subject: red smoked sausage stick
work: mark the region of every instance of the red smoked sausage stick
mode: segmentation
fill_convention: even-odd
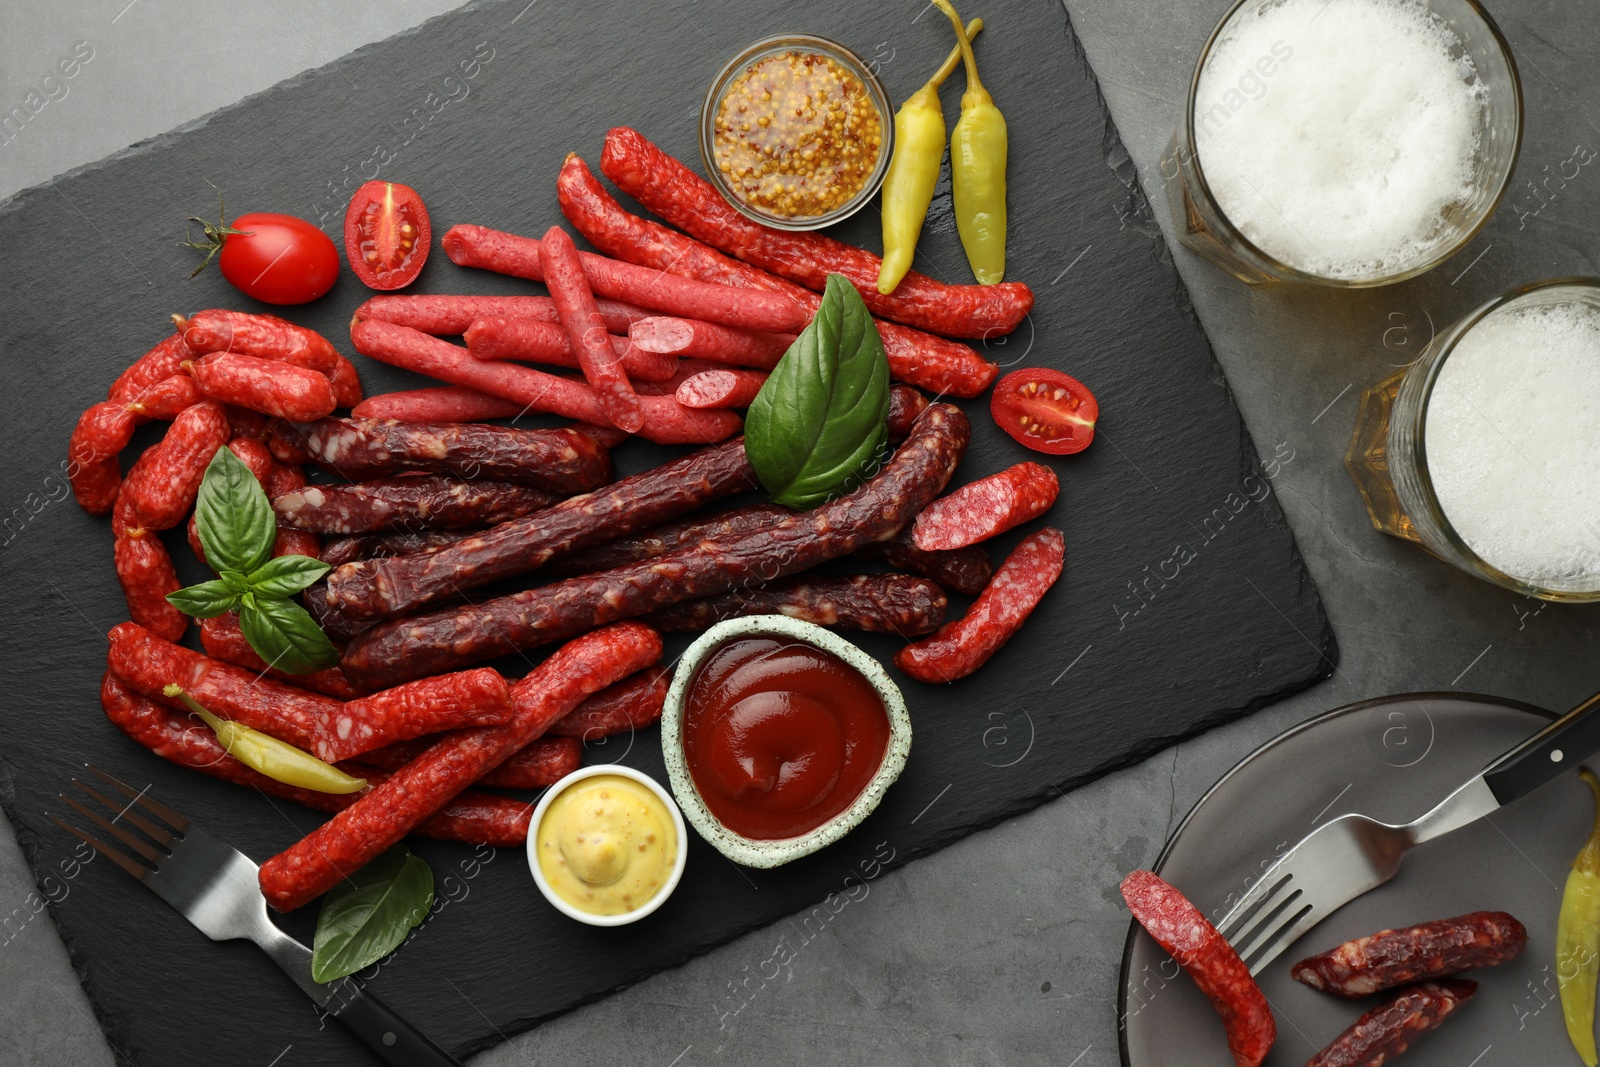
[[[491,318],[534,319],[545,323],[560,325],[553,300],[544,296],[479,296],[473,295],[419,294],[415,295],[382,295],[372,297],[355,310],[354,318],[384,321],[409,327],[432,335],[463,335],[477,320]],[[632,323],[652,315],[647,311],[619,301],[597,299],[597,305],[609,333],[626,335]]]
[[[599,396],[602,408],[610,422],[626,432],[637,433],[643,425],[642,412],[618,352],[613,346],[597,307],[576,248],[567,232],[559,227],[551,227],[539,243],[541,270],[584,377]]]
[[[569,738],[590,741],[651,726],[660,720],[672,675],[670,668],[661,665],[647,668],[592,695],[570,713],[548,728],[546,738]]]
[[[635,348],[639,350],[770,370],[787,351],[797,335],[753,332],[699,321],[663,316],[656,316],[639,320],[630,327],[629,337]]]
[[[527,412],[525,405],[458,386],[446,386],[394,392],[367,398],[353,408],[352,417],[420,422],[472,422],[498,418],[515,418]]]
[[[347,701],[366,695],[368,691],[349,681],[336,666],[308,674],[291,675],[268,667],[250,645],[239,627],[236,615],[232,611],[200,621],[200,641],[207,655],[214,659],[255,672],[263,672],[277,680],[333,698]]]
[[[513,363],[475,360],[465,349],[411,329],[379,321],[361,321],[351,326],[352,340],[358,350],[371,358],[462,386],[521,403],[529,411],[552,412],[587,424],[610,425],[597,396],[586,384]],[[737,434],[742,421],[731,412],[718,410],[694,411],[678,404],[675,399],[643,397],[639,400],[644,420],[640,435],[662,444],[707,444]]]
[[[527,318],[487,317],[475,320],[463,335],[469,351],[475,358],[493,360],[521,360],[573,368],[581,367],[569,336],[561,324]],[[676,369],[676,355],[656,353],[634,346],[628,337],[609,334],[605,335],[625,374],[632,379],[660,381],[670,377]]]
[[[1153,872],[1136,870],[1126,876],[1120,890],[1134,917],[1149,934],[1191,977],[1212,1003],[1226,1027],[1228,1043],[1237,1067],[1258,1067],[1271,1048],[1277,1032],[1269,1004],[1237,953],[1194,905]]]
[[[532,430],[473,424],[412,422],[353,418],[324,418],[302,428],[296,443],[318,464],[342,476],[367,478],[402,471],[422,471],[450,474],[469,479],[488,479],[519,483],[565,494],[589,491],[610,481],[613,473],[607,450],[588,436],[569,429]]]
[[[317,332],[272,315],[220,309],[207,309],[188,317],[173,314],[172,319],[183,341],[197,354],[229,352],[282,362],[317,371],[328,377],[334,376],[339,356],[329,341]]]
[[[738,590],[715,597],[681,603],[646,616],[645,621],[663,631],[702,631],[725,619],[754,615],[779,614],[820,625],[860,631],[894,633],[907,638],[932,632],[942,624],[948,598],[937,585],[923,578],[897,574],[877,574],[840,577],[795,578],[751,590]]]
[[[476,784],[511,789],[540,789],[550,786],[581,765],[583,746],[577,738],[563,736],[544,736],[536,739],[478,780]],[[425,752],[434,742],[427,738],[419,738],[411,741],[401,742],[361,755],[361,762],[392,771],[398,770]]]
[[[1059,490],[1058,478],[1052,469],[1036,462],[1022,462],[995,474],[967,484],[931,504],[915,521],[912,527],[913,543],[923,551],[945,551],[957,549],[986,540],[1043,514],[1055,503]]]
[[[132,620],[164,638],[175,641],[182,637],[188,627],[188,617],[167,601],[166,596],[182,587],[167,549],[156,531],[145,528],[130,500],[119,494],[114,508],[111,525],[114,539],[114,566]],[[154,450],[153,445],[144,455],[149,456]],[[146,459],[143,455],[134,470]]]
[[[186,408],[206,399],[195,380],[188,374],[180,372],[153,384],[128,403],[126,410],[131,414],[141,418],[169,421]]]
[[[352,618],[390,617],[409,613],[440,599],[536,569],[555,556],[615,538],[676,517],[714,500],[757,488],[758,483],[740,438],[704,449],[590,493],[566,500],[527,516],[499,524],[475,536],[426,553],[346,564],[328,575],[329,606]]]
[[[160,442],[130,471],[122,489],[146,529],[169,530],[183,522],[193,505],[207,466],[215,454],[229,439],[230,433],[225,413],[219,404],[207,401],[189,407],[177,416]]]
[[[115,504],[123,479],[118,455],[130,441],[138,420],[126,410],[126,403],[107,401],[92,405],[80,417],[69,439],[68,452],[68,479],[79,506],[92,515],[107,515]]]
[[[525,516],[553,505],[560,498],[546,490],[503,482],[463,481],[455,476],[403,476],[388,480],[340,486],[313,484],[271,499],[281,523],[294,528],[323,534],[352,535],[391,529],[484,527]]]
[[[691,278],[786,295],[814,313],[821,296],[790,281],[730,257],[689,236],[624,211],[578,158],[570,155],[558,178],[558,196],[567,219],[597,248],[620,259]],[[884,320],[876,321],[893,377],[901,381],[960,397],[977,397],[992,383],[1000,368],[963,344]]]
[[[336,354],[335,368],[329,377],[337,408],[353,408],[363,401],[363,390],[356,367],[345,357]]]
[[[325,374],[292,364],[230,352],[219,352],[204,357],[188,366],[189,372],[206,395],[220,402],[295,421],[310,421],[330,414],[337,406],[331,383]]]
[[[1343,997],[1358,998],[1398,986],[1446,977],[1466,970],[1497,965],[1518,957],[1527,942],[1527,932],[1521,923],[1508,913],[1487,911],[1429,922],[1398,930],[1386,930],[1342,944],[1329,951],[1300,961],[1291,969],[1292,978],[1316,989]]]
[[[1308,1062],[1306,1067],[1371,1067],[1388,1063],[1406,1051],[1416,1038],[1434,1029],[1476,992],[1477,983],[1469,980],[1447,980],[1425,983],[1402,990],[1388,1001],[1366,1013],[1354,1024]]]
[[[101,702],[108,719],[130,738],[163,759],[233,783],[326,812],[342,810],[355,802],[356,796],[323,793],[291,786],[256,772],[229,755],[209,728],[195,718],[175,712],[134,692],[108,670],[102,683]],[[524,844],[532,806],[508,798],[467,790],[413,831],[425,837],[507,847]],[[369,788],[382,783],[389,774],[366,766],[349,766],[349,772],[368,779]]]
[[[182,364],[198,358],[198,354],[188,347],[179,333],[173,333],[159,342],[120,374],[108,391],[108,399],[126,404],[132,402],[143,392],[160,381],[182,373]]]
[[[894,656],[894,665],[921,682],[938,684],[964,678],[983,665],[1019,630],[1060,575],[1067,544],[1060,530],[1049,526],[1025,538],[1000,566],[963,617],[944,624],[935,635],[904,647]]]
[[[750,582],[770,581],[806,570],[889,536],[907,524],[947,483],[966,447],[971,429],[964,414],[950,404],[934,404],[923,413],[909,439],[871,479],[855,491],[808,512],[795,514],[744,536],[696,544],[669,555],[479,603],[379,624],[353,638],[340,666],[359,683],[379,686],[473,663],[501,654],[555,641],[616,620],[640,616],[681,601],[718,595]]]
[[[466,787],[532,741],[591,694],[660,658],[662,646],[658,633],[638,623],[624,623],[583,635],[555,652],[513,687],[516,716],[504,725],[458,731],[446,737],[291,848],[263,863],[259,881],[268,903],[282,912],[296,909],[335,886],[348,872],[361,868]]]
[[[696,373],[679,385],[675,395],[679,402],[690,408],[741,408],[749,405],[766,382],[767,372],[761,370],[724,368]]]
[[[787,232],[760,225],[738,213],[709,183],[631,128],[618,127],[608,131],[600,169],[618,187],[664,221],[735,257],[821,292],[829,273],[841,273],[854,283],[872,312],[900,323],[946,336],[981,338],[1013,331],[1033,306],[1033,294],[1025,284],[1013,282],[990,285],[950,285],[911,271],[891,295],[883,295],[876,290],[881,257],[815,232]]]
[[[346,702],[334,717],[319,721],[310,752],[326,762],[339,762],[391,743],[451,729],[498,725],[510,720],[514,711],[509,685],[499,673],[488,667],[426,678]]]
[[[755,330],[796,334],[808,324],[813,310],[784,294],[700,281],[591,253],[578,253],[582,271],[594,295],[625,301],[663,314]],[[449,228],[440,243],[455,264],[547,283],[539,256],[540,240],[463,223]]]

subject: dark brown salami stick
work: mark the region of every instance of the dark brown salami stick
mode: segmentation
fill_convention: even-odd
[[[644,621],[663,631],[700,631],[728,618],[777,613],[819,625],[859,631],[893,633],[908,637],[929,633],[941,626],[948,601],[941,588],[924,578],[891,574],[789,580],[758,589],[734,591],[719,596],[677,604],[646,616]]]
[[[876,475],[853,493],[744,536],[706,542],[663,557],[598,574],[576,578],[475,605],[380,624],[358,636],[344,653],[342,667],[359,684],[380,687],[558,640],[620,619],[633,618],[685,600],[699,599],[796,574],[890,536],[905,526],[947,483],[964,452],[971,431],[965,415],[951,404],[934,404],[923,413],[908,440]]]
[[[690,545],[710,540],[746,534],[769,526],[794,514],[792,510],[782,506],[767,504],[730,509],[708,518],[687,520],[653,527],[633,537],[622,538],[553,560],[546,569],[550,573],[566,576],[598,572],[665,555]]]
[[[298,428],[293,440],[316,464],[353,481],[407,470],[451,474],[464,478],[515,482],[566,494],[590,491],[612,479],[609,453],[591,437],[568,429],[526,430],[476,424],[407,422],[349,418],[325,418]]]
[[[1448,980],[1426,983],[1405,989],[1383,1004],[1367,1013],[1307,1063],[1307,1067],[1375,1067],[1388,1063],[1406,1051],[1417,1037],[1436,1028],[1477,991],[1477,983],[1469,980]]]
[[[742,438],[711,447],[585,495],[572,498],[527,517],[502,524],[450,546],[423,554],[346,564],[328,576],[329,604],[349,617],[366,618],[402,615],[449,596],[538,568],[554,556],[642,529],[700,507],[711,501],[756,488],[757,481],[745,455]]]
[[[945,589],[968,595],[977,595],[986,587],[993,573],[993,566],[986,550],[978,545],[951,551],[930,552],[917,548],[911,539],[910,530],[905,530],[889,541],[867,547],[857,555],[883,557],[892,567],[928,578]]]
[[[398,532],[342,537],[325,544],[319,558],[333,567],[360,560],[400,556],[452,544],[482,531],[473,529],[435,530],[408,530]]]
[[[1398,986],[1445,977],[1470,969],[1497,965],[1518,957],[1527,942],[1527,931],[1517,919],[1507,913],[1485,911],[1429,922],[1407,928],[1386,930],[1342,944],[1329,951],[1300,961],[1291,969],[1291,977],[1313,988],[1339,996],[1357,998]]]
[[[310,485],[273,498],[273,506],[284,526],[325,534],[361,534],[396,528],[430,528],[445,529],[489,526],[532,514],[553,504],[560,498],[545,490],[513,483],[490,481],[464,481],[455,476],[431,475],[405,477],[348,485]]]

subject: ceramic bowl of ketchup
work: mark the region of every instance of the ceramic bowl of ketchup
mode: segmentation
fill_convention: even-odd
[[[672,790],[689,825],[734,863],[761,868],[776,867],[838,841],[871,813],[903,769],[911,744],[911,724],[901,692],[876,659],[827,629],[779,614],[725,620],[703,633],[681,657],[667,696],[661,723],[663,752]]]

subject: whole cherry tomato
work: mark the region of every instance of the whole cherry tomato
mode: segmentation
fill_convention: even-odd
[[[223,276],[240,291],[264,303],[284,305],[305,303],[322,296],[333,286],[339,271],[339,256],[332,239],[308,222],[291,215],[258,212],[241,215],[230,224],[222,215],[216,225],[195,217],[190,220],[202,224],[206,242],[185,242],[186,246],[207,252],[207,258],[190,276],[196,276],[215,255]]]
[[[1093,439],[1098,410],[1096,399],[1080,382],[1062,372],[1046,368],[1025,368],[1010,373],[995,385],[991,400],[991,414],[999,427],[1024,446],[1043,453],[1061,455],[1076,453],[1086,448]]]
[[[410,187],[393,182],[369,181],[358,189],[347,209],[344,234],[346,256],[352,269],[364,284],[376,290],[395,290],[410,284],[419,274],[427,258],[431,242],[430,219],[421,197]]]

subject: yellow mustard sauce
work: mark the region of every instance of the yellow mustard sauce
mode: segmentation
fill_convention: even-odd
[[[660,799],[644,785],[622,776],[607,774],[581,780],[563,791],[551,803],[539,823],[537,853],[541,873],[556,895],[573,907],[594,915],[617,915],[633,911],[650,901],[670,877],[679,849],[674,821]]]

